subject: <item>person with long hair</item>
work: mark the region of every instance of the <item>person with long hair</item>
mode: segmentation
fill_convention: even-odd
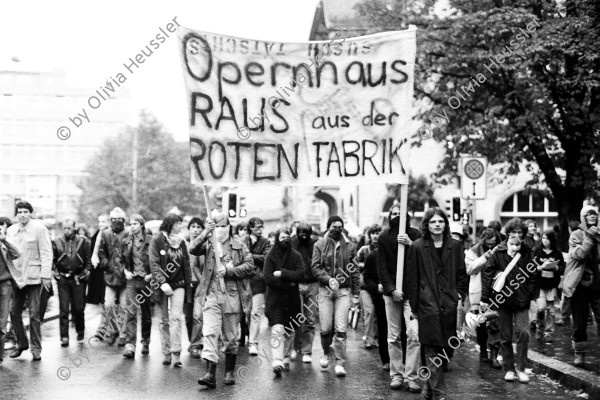
[[[600,271],[598,267],[600,263],[600,232],[598,210],[595,206],[585,205],[580,212],[580,221],[579,229],[572,232],[569,239],[569,252],[570,260],[566,267],[563,282],[564,295],[570,300],[573,322],[572,342],[575,355],[574,365],[580,367],[584,365],[588,343],[587,328],[589,309],[591,307],[596,319],[599,333],[600,333],[600,311],[598,307],[600,303]]]
[[[418,320],[419,337],[430,376],[424,383],[422,398],[442,398],[445,394],[445,384],[442,370],[436,360],[450,348],[450,339],[456,332],[457,309],[459,298],[466,298],[468,290],[468,277],[466,273],[463,248],[460,242],[450,238],[448,219],[443,211],[438,207],[426,210],[420,226],[422,237],[418,239],[409,247],[406,274],[409,301],[412,312],[412,318]]]
[[[188,350],[193,358],[200,358],[200,352],[203,346],[202,341],[202,309],[199,301],[199,297],[195,295],[198,289],[204,265],[204,256],[196,256],[190,255],[190,265],[192,272],[192,293],[194,293],[194,299],[193,303],[186,303],[184,306],[184,312],[190,345]],[[204,221],[198,217],[192,217],[188,224],[189,235],[188,250],[191,251],[190,243],[205,229]]]
[[[304,280],[304,264],[301,254],[291,247],[290,229],[284,228],[277,231],[274,245],[269,252],[265,260],[263,275],[267,287],[265,301],[266,306],[265,313],[271,329],[271,338],[270,342],[273,360],[272,365],[275,376],[280,378],[282,371],[290,371],[290,357],[295,335],[295,329],[301,325],[297,319],[301,312],[301,305],[299,287],[299,283]]]
[[[561,275],[564,273],[565,265],[562,253],[558,248],[556,234],[553,230],[547,230],[542,233],[541,245],[534,250],[533,257],[533,261],[537,268],[539,274],[538,279],[539,294],[537,300],[538,309],[537,316],[537,322],[536,339],[549,343],[553,341],[554,326],[555,316],[554,305],[557,298],[557,289],[560,282]]]
[[[475,314],[479,314],[482,286],[482,272],[486,265],[487,261],[500,247],[502,240],[499,231],[489,227],[484,230],[480,241],[465,252],[465,257],[466,271],[470,275],[469,290],[469,299],[471,312]],[[499,347],[498,326],[491,321],[489,323],[480,325],[476,330],[477,342],[480,348],[480,361],[485,362],[490,361],[492,368],[497,369],[502,368],[497,359]],[[488,358],[487,349],[488,345],[490,350],[490,354]]]
[[[500,332],[500,348],[505,372],[504,381],[513,382],[517,378],[522,383],[529,383],[529,378],[526,372],[529,335],[529,310],[531,301],[535,299],[537,294],[536,273],[537,269],[531,262],[531,249],[523,243],[525,230],[524,225],[520,219],[512,219],[505,225],[505,230],[508,237],[504,246],[500,247],[488,260],[482,276],[482,295],[480,305],[481,312],[485,312],[489,309],[499,312],[498,321]],[[513,338],[516,334],[517,347],[516,360],[513,348]]]
[[[357,259],[360,269],[360,303],[362,311],[362,315],[365,335],[363,339],[367,351],[378,345],[376,339],[378,335],[377,324],[377,319],[372,298],[366,287],[364,279],[364,271],[366,259],[369,253],[377,249],[377,241],[382,229],[381,225],[375,224],[366,229],[366,244],[359,248],[357,255]]]
[[[252,255],[244,243],[234,237],[232,227],[227,216],[220,212],[214,212],[212,219],[207,221],[207,226],[190,245],[191,249],[190,254],[196,256],[205,256],[205,263],[196,296],[200,296],[200,303],[203,310],[203,349],[200,356],[206,361],[206,373],[198,380],[199,384],[214,389],[216,385],[216,370],[219,357],[219,340],[221,336],[225,355],[225,385],[235,385],[235,378],[234,374],[239,345],[238,338],[241,314],[250,312],[252,299],[250,279],[256,273]],[[208,240],[211,233],[215,237],[210,241]]]
[[[172,363],[175,368],[182,368],[180,357],[181,353],[182,328],[184,317],[183,313],[184,303],[192,301],[192,281],[188,250],[181,234],[183,218],[176,214],[168,214],[162,221],[158,233],[154,235],[150,244],[149,254],[152,277],[156,285],[161,285],[155,292],[155,302],[159,304],[161,309],[161,320],[160,327],[163,357],[163,365],[168,365]]]

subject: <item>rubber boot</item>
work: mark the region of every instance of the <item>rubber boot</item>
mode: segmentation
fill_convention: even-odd
[[[225,365],[225,372],[226,372],[224,381],[225,385],[233,385],[236,383],[235,378],[235,374],[234,374],[236,362],[237,355],[235,354],[226,354]]]
[[[498,349],[492,348],[490,350],[491,367],[494,369],[501,369],[502,367],[498,360],[497,359],[498,353]]]
[[[198,380],[198,384],[206,386],[212,389],[216,388],[216,371],[217,363],[212,362],[207,360],[206,363],[206,371],[205,375]]]

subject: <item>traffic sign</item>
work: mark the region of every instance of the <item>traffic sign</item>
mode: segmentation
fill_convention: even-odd
[[[487,157],[474,157],[467,156],[460,159],[461,183],[461,197],[464,199],[469,199],[473,200],[478,199],[485,199],[487,195]]]

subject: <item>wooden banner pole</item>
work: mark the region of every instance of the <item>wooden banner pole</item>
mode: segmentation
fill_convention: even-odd
[[[407,212],[408,184],[401,184],[400,189],[400,207],[399,230],[399,234],[406,234]],[[396,287],[401,293],[403,287],[404,263],[405,245],[398,243],[397,268],[396,283]],[[394,238],[396,240],[398,239]]]

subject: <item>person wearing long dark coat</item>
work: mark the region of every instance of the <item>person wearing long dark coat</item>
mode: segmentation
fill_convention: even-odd
[[[460,242],[450,237],[448,219],[442,210],[436,207],[428,209],[423,218],[420,228],[423,236],[414,242],[409,249],[406,272],[409,299],[413,318],[418,319],[420,343],[423,349],[429,374],[424,386],[422,396],[426,399],[436,399],[443,398],[445,394],[445,384],[441,368],[442,360],[449,357],[448,349],[460,342],[456,336],[457,308],[459,297],[466,298],[468,291],[468,277],[466,273],[463,248]]]
[[[271,329],[271,337],[270,341],[273,359],[272,364],[276,377],[280,377],[282,371],[289,371],[290,359],[296,329],[300,327],[304,317],[301,311],[301,303],[299,289],[299,283],[304,281],[305,267],[301,254],[295,250],[291,248],[290,231],[286,229],[281,229],[276,233],[274,246],[269,252],[265,260],[264,271],[264,278],[267,286],[266,295],[266,306],[265,313]]]

